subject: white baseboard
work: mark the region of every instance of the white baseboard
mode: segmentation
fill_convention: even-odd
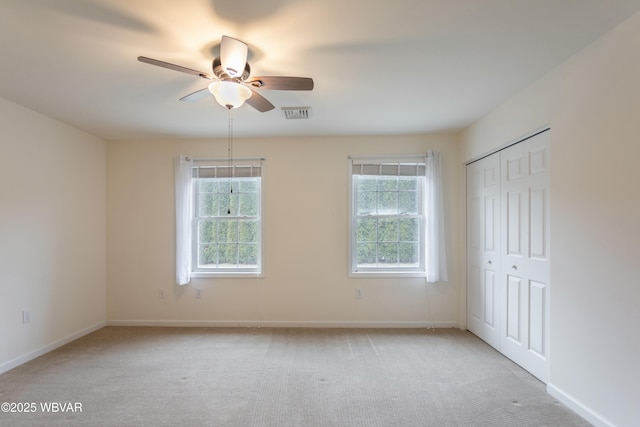
[[[9,361],[0,364],[0,374],[1,374],[32,360],[75,340],[83,336],[93,332],[106,326],[106,322],[99,322],[99,323],[69,335],[50,344],[46,345],[19,357]]]
[[[161,327],[256,327],[325,328],[461,328],[458,322],[438,322],[384,321],[259,321],[239,320],[235,321],[227,320],[186,321],[176,320],[111,320],[106,323],[109,326],[138,326]]]
[[[562,403],[590,423],[597,427],[614,427],[615,425],[598,414],[594,411],[551,383],[547,383],[547,393]]]

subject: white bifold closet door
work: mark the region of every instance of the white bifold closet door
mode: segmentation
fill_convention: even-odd
[[[495,348],[499,348],[499,307],[500,256],[500,156],[493,155],[475,162],[467,166],[467,296],[467,317],[468,329]]]
[[[468,329],[544,382],[548,382],[549,370],[549,213],[549,131],[545,131],[467,166],[468,289],[467,293]],[[496,161],[499,165],[496,189],[487,185],[487,170],[494,170]],[[485,187],[481,204],[483,212],[478,212],[478,189],[481,185]],[[496,203],[499,207],[498,219],[488,220]],[[474,241],[479,235],[484,243],[478,251]],[[483,170],[482,183],[478,182],[478,168]],[[487,243],[495,239],[498,233],[495,249]]]

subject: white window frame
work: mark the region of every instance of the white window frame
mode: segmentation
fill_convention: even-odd
[[[191,242],[192,246],[192,260],[191,277],[197,278],[210,277],[264,277],[263,262],[263,214],[262,210],[263,200],[264,158],[244,158],[242,159],[234,159],[230,164],[228,159],[194,159],[192,187],[193,195],[193,209]],[[207,217],[199,215],[199,191],[200,179],[212,178],[221,179],[235,179],[244,177],[257,177],[257,191],[258,195],[257,206],[257,232],[257,265],[253,267],[241,268],[200,267],[198,262],[199,252],[199,222],[211,218],[237,219],[252,218],[254,216],[224,215]],[[241,176],[236,176],[235,171],[243,169]],[[230,178],[228,173],[230,169],[232,173]]]
[[[378,157],[350,156],[348,161],[349,201],[349,277],[425,277],[425,254],[426,247],[425,218],[424,204],[426,181],[424,170],[426,163],[426,155],[402,155],[400,156],[382,156]],[[419,250],[417,267],[357,267],[357,220],[362,217],[381,218],[417,218],[419,222]],[[362,167],[359,165],[366,165],[370,167],[374,165],[392,165],[415,166],[416,173],[415,175],[418,179],[417,201],[418,205],[418,215],[393,214],[387,215],[382,214],[362,215],[357,215],[357,189],[354,183],[354,168]],[[391,176],[380,172],[380,176]]]

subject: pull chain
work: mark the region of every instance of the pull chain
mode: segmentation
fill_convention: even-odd
[[[228,156],[228,180],[230,191],[230,196],[233,192],[232,183],[232,111],[231,113],[232,106],[228,105]],[[232,214],[231,213],[231,195],[228,200],[228,215]]]

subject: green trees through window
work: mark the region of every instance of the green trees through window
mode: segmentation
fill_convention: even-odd
[[[370,269],[376,270],[385,269],[420,269],[422,212],[421,201],[422,176],[395,176],[353,175],[353,191],[355,234],[355,266],[358,271]]]
[[[233,270],[244,270],[257,268],[259,264],[260,221],[259,223],[260,183],[260,177],[241,178],[201,178],[195,180],[197,238],[197,268],[202,269]]]

